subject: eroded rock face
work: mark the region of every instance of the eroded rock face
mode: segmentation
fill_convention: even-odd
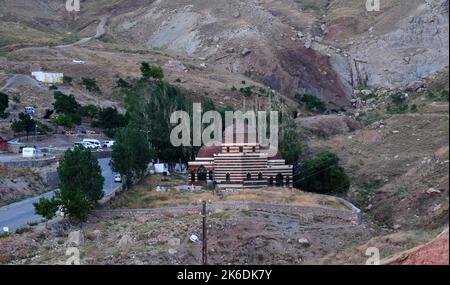
[[[189,58],[203,58],[220,71],[243,74],[286,95],[294,96],[298,92],[316,95],[333,106],[348,106],[351,90],[334,69],[327,55],[308,47],[298,35],[304,33],[279,18],[277,7],[264,7],[265,2],[232,0],[234,1],[207,1],[186,6],[178,1],[155,2],[129,15],[119,15],[112,18],[110,31],[119,42],[131,42],[144,48],[163,49],[173,56],[181,56]],[[290,3],[292,16],[302,30],[310,31],[315,21],[310,14],[303,13],[298,6]],[[235,17],[238,11],[240,17]]]
[[[375,25],[372,32],[368,32],[370,37],[351,47],[349,52],[352,71],[352,80],[354,84],[359,85],[366,84],[372,86],[378,86],[394,88],[400,88],[410,83],[432,75],[448,66],[449,48],[448,0],[429,0],[404,9],[410,9],[408,13],[398,14],[403,16],[396,21],[385,22],[381,21]]]
[[[408,251],[402,253],[392,259],[385,262],[386,265],[449,265],[449,229],[447,229],[435,239],[428,243],[422,246],[417,247]]]

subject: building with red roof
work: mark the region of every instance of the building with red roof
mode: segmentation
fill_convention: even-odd
[[[195,161],[189,162],[188,167],[190,178],[190,183],[195,184],[205,183],[209,180],[215,182],[219,188],[252,188],[270,186],[291,186],[293,177],[293,166],[286,164],[279,151],[275,149],[267,147],[263,147],[258,141],[255,134],[249,133],[247,129],[243,132],[236,131],[235,127],[232,141],[227,142],[226,138],[222,143],[212,146],[203,146],[199,151]]]

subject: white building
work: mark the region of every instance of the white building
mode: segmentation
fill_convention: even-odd
[[[47,84],[63,84],[63,73],[52,73],[48,72],[36,71],[37,72],[32,72],[32,76],[37,80],[40,82]]]

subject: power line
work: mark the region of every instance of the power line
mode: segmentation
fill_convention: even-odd
[[[334,167],[334,165],[330,165],[332,166],[329,166],[323,169],[312,174],[308,176],[303,178],[303,179],[297,181],[302,181],[313,176],[317,174],[325,171],[333,167]],[[302,173],[297,173],[295,174],[294,172],[293,177],[294,177],[301,174]]]

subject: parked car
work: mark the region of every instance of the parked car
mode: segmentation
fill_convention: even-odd
[[[120,174],[116,174],[114,178],[114,182],[117,183],[122,183],[122,178]]]
[[[82,147],[88,149],[98,149],[96,148],[98,147],[93,144],[89,142],[84,142],[85,141],[81,142],[76,142],[74,143],[74,147]]]
[[[78,134],[85,134],[87,133],[85,128],[80,126],[78,126],[75,128],[75,132]]]
[[[115,141],[111,140],[107,141],[104,141],[103,144],[103,148],[111,148],[115,143]]]
[[[99,149],[100,147],[101,149],[102,145],[99,140],[93,139],[84,139],[83,142],[86,142],[91,144],[95,146],[95,148]]]
[[[29,114],[30,116],[34,114],[36,110],[35,109],[34,107],[25,107],[24,109],[25,113]]]

